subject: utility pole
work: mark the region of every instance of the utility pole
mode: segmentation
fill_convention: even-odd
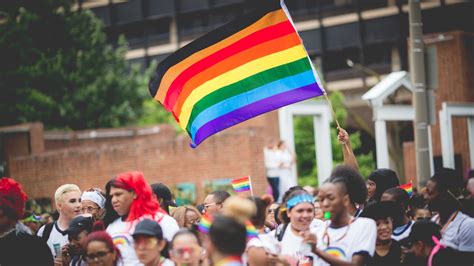
[[[416,170],[418,187],[424,187],[430,176],[430,149],[429,139],[430,141],[428,98],[426,88],[424,57],[424,49],[421,13],[420,0],[409,0],[409,17],[410,39],[410,68],[411,80],[414,88],[413,97],[413,103],[415,111],[415,119],[414,124],[416,159]]]

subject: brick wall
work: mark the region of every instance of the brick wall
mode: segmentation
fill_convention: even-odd
[[[441,142],[439,126],[439,112],[442,102],[474,102],[474,79],[473,75],[474,71],[474,51],[470,50],[468,44],[470,40],[471,46],[474,40],[474,34],[470,33],[456,32],[443,33],[452,40],[436,43],[437,54],[438,76],[438,88],[436,91],[436,111],[437,123],[432,126],[433,152],[433,156],[441,156]],[[452,119],[453,130],[454,148],[455,153],[462,155],[462,160],[463,170],[474,166],[470,166],[469,157],[467,127],[466,119]]]
[[[194,150],[189,147],[189,139],[183,135],[173,136],[169,138],[153,138],[131,139],[125,142],[117,143],[108,143],[48,151],[38,155],[17,157],[10,161],[10,176],[22,183],[29,197],[33,198],[46,197],[51,198],[56,188],[62,184],[69,183],[74,183],[85,189],[94,186],[104,187],[106,182],[115,175],[122,172],[133,170],[139,170],[144,172],[145,176],[150,183],[161,182],[170,185],[182,182],[192,182],[196,183],[199,200],[203,198],[203,180],[239,177],[247,175],[252,175],[255,194],[263,194],[266,187],[265,173],[263,162],[263,147],[266,139],[263,127],[247,128],[234,129],[220,133],[207,140]]]
[[[433,156],[441,156],[441,140],[439,126],[439,111],[443,102],[474,102],[474,52],[472,49],[472,43],[474,43],[474,34],[461,32],[449,32],[443,34],[446,40],[435,43],[437,56],[437,67],[438,87],[436,90],[436,102],[435,107],[437,122],[432,126]],[[470,163],[470,157],[467,143],[468,143],[467,123],[465,118],[452,118],[454,146],[455,154],[461,155],[463,169],[460,169],[463,174],[465,169],[474,167]],[[416,176],[415,153],[414,143],[404,143],[405,177]],[[424,36],[426,39],[436,39],[438,34]]]
[[[98,129],[75,131],[49,131],[44,133],[44,145],[46,150],[54,150],[82,146],[86,145],[93,146],[108,143],[108,144],[126,142],[133,139],[160,138],[171,138],[177,134],[175,129],[173,126],[164,124],[154,126],[137,128],[124,128],[102,129]]]

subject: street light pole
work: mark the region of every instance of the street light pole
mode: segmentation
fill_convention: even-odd
[[[416,170],[418,187],[424,187],[430,176],[430,167],[429,130],[429,122],[428,99],[426,88],[424,57],[424,46],[423,39],[420,0],[409,0],[410,49],[410,70],[412,83],[414,88],[413,97],[413,103],[415,111],[415,119],[414,124],[416,159]]]

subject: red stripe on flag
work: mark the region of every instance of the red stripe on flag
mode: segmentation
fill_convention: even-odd
[[[219,62],[235,54],[259,44],[271,40],[291,33],[295,31],[292,24],[287,19],[287,21],[268,27],[253,33],[203,59],[197,62],[182,72],[171,84],[164,101],[164,105],[171,107],[170,110],[172,110],[180,93],[181,93],[183,86],[187,81],[198,73]]]

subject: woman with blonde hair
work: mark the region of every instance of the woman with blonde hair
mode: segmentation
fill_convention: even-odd
[[[200,222],[201,216],[201,215],[197,209],[193,206],[189,205],[184,205],[186,206],[181,206],[172,211],[171,215],[177,222],[179,227],[182,228],[190,228],[194,225],[198,224]]]

